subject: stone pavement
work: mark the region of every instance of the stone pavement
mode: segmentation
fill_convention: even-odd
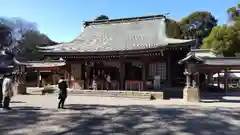
[[[56,109],[57,103],[57,95],[51,94],[49,95],[21,95],[15,96],[11,104],[14,110],[8,111],[0,110],[0,135],[69,135],[106,135],[110,134],[125,135],[175,135],[239,135],[240,131],[240,103],[190,103],[185,103],[180,100],[173,100],[167,101],[159,100],[151,101],[144,99],[128,99],[122,98],[100,97],[86,96],[70,95],[66,102],[67,109],[63,110]]]

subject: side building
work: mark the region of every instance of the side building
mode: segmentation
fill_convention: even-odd
[[[184,69],[184,65],[179,65],[178,61],[185,57],[186,55],[195,44],[195,40],[186,40],[170,38],[166,36],[166,31],[165,16],[161,15],[156,15],[154,16],[147,16],[117,19],[97,21],[90,21],[84,22],[84,28],[82,33],[75,39],[71,42],[58,44],[56,45],[44,47],[39,47],[42,51],[46,59],[47,58],[56,59],[63,58],[66,62],[66,68],[69,85],[74,89],[90,89],[94,77],[97,81],[98,89],[105,89],[105,78],[107,74],[111,76],[112,89],[119,90],[137,90],[141,91],[148,90],[159,90],[163,88],[184,85],[185,81],[183,73]]]

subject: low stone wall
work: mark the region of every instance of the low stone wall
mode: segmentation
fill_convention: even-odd
[[[164,97],[164,93],[162,92],[155,92],[139,91],[114,91],[98,90],[73,90],[71,93],[86,95],[90,95],[103,96],[114,97],[118,97],[135,98],[141,98],[150,99],[151,95],[155,97],[157,99],[163,99]]]
[[[110,91],[104,90],[85,90],[69,89],[69,94],[83,95],[90,96],[95,96],[112,97],[117,97],[134,98],[139,98],[150,99],[151,95],[155,97],[157,99],[164,99],[164,93],[160,91],[161,92],[144,91],[126,91],[120,90],[122,91],[116,90],[108,90]],[[27,90],[29,93],[40,94],[41,94],[43,88],[33,87],[28,87]],[[57,86],[52,86],[52,88],[56,88],[57,91]]]

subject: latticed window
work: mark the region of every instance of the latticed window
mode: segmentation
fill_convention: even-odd
[[[153,63],[149,65],[149,76],[152,77],[160,75],[161,79],[162,80],[166,80],[166,63],[164,62],[160,63]]]

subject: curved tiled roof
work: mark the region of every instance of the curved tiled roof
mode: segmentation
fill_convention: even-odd
[[[240,57],[225,57],[214,55],[216,56],[208,55],[198,55],[197,52],[206,52],[210,53],[214,51],[213,50],[205,49],[194,49],[189,52],[187,56],[179,61],[179,64],[187,63],[192,60],[195,60],[196,63],[201,63],[203,65],[213,66],[228,67],[235,66],[239,67],[240,65]]]
[[[165,18],[162,16],[148,16],[146,17],[134,18],[128,19],[124,19],[120,21],[122,19],[109,20],[99,21],[85,22],[86,26],[83,31],[76,39],[71,42],[67,43],[62,43],[57,45],[45,47],[40,47],[40,49],[48,49],[43,51],[52,52],[99,52],[118,51],[135,50],[156,48],[163,47],[167,45],[173,44],[186,43],[194,40],[184,40],[178,39],[168,38],[165,33],[166,29],[165,22]]]

